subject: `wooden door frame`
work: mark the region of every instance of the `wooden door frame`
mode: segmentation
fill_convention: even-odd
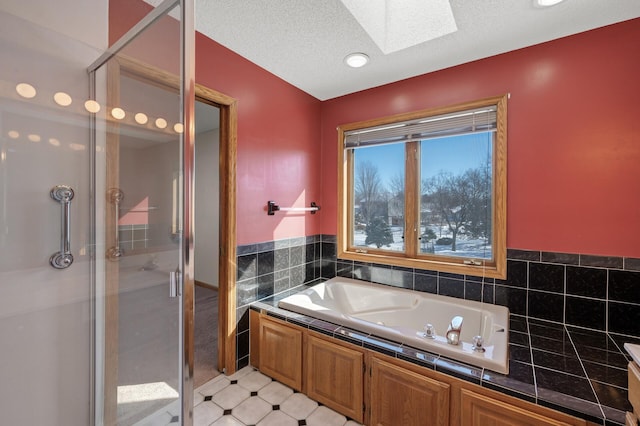
[[[215,105],[220,111],[219,181],[220,191],[219,251],[218,346],[218,369],[229,375],[236,371],[236,300],[235,296],[236,240],[236,176],[237,142],[237,100],[200,84],[195,85],[196,100]],[[117,400],[118,350],[118,296],[117,263],[106,261],[106,267],[115,278],[106,283],[105,312],[105,419],[115,425]],[[126,56],[120,55],[111,59],[107,65],[107,107],[119,106],[120,92],[119,88],[120,76],[125,75],[173,90],[180,90],[180,81],[178,76]],[[114,173],[108,173],[107,188],[118,188],[119,150],[119,135],[111,132],[107,134],[107,169]],[[113,218],[107,217],[106,226],[107,247],[111,247],[114,242],[109,240],[117,228]],[[118,122],[113,120],[110,124],[117,128]]]

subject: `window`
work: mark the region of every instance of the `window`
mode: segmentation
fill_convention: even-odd
[[[339,126],[339,202],[338,257],[347,259],[504,279],[506,272],[506,96],[451,107],[417,112]]]

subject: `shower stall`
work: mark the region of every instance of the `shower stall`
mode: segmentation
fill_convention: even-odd
[[[4,56],[0,69],[0,257],[0,333],[3,361],[0,365],[0,404],[6,424],[114,425],[192,423],[193,367],[193,194],[194,26],[193,0],[167,0],[154,7],[120,39],[107,48],[108,0],[46,2],[9,0],[0,7],[0,50]]]

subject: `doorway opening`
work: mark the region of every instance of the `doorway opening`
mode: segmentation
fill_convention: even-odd
[[[195,290],[194,333],[194,389],[198,387],[220,374],[218,370],[218,322],[219,258],[220,222],[219,218],[220,202],[220,181],[219,176],[220,142],[220,109],[214,104],[198,99],[195,104],[195,201],[194,246]]]

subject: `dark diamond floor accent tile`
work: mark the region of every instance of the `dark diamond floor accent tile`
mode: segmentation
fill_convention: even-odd
[[[237,384],[238,382],[238,380],[231,380],[230,383],[232,385]]]
[[[232,410],[230,409],[226,409],[223,411],[223,415],[225,416],[230,415],[232,414]]]
[[[170,423],[178,423],[179,421],[179,416],[173,416],[171,419]]]
[[[205,396],[204,399],[204,401],[210,401],[212,400],[212,396]]]
[[[257,396],[258,394],[258,392],[256,391],[252,391],[250,394],[250,396]]]
[[[306,420],[302,419],[303,420],[298,420],[298,426],[306,426],[307,422],[306,424]]]
[[[280,406],[278,405],[273,405],[272,408],[274,411],[280,410]]]

